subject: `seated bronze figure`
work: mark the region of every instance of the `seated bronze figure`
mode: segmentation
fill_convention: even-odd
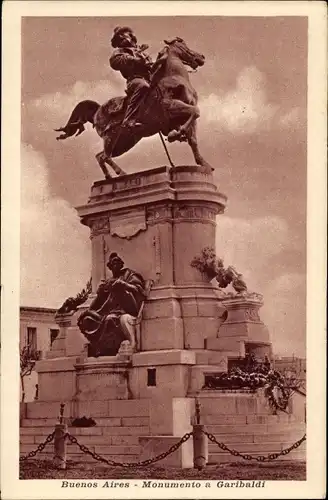
[[[96,296],[90,305],[89,309],[81,314],[78,320],[78,325],[81,331],[90,343],[88,355],[96,357],[101,356],[116,356],[121,344],[125,339],[129,341],[133,351],[135,348],[135,333],[132,319],[138,316],[138,313],[146,295],[145,288],[145,282],[142,276],[134,271],[124,266],[124,263],[117,253],[111,253],[108,260],[107,267],[112,271],[112,278],[106,280],[99,285]]]

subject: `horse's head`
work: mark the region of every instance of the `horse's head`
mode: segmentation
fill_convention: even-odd
[[[192,50],[188,47],[183,39],[178,37],[176,37],[170,40],[164,40],[164,42],[168,48],[170,54],[174,55],[180,59],[183,63],[189,66],[193,69],[197,69],[199,66],[203,66],[205,61],[205,56],[199,53]]]

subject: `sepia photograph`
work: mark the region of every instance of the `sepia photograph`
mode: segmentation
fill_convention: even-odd
[[[21,8],[12,26],[20,29],[15,56],[19,58],[18,88],[13,97],[17,128],[13,149],[20,165],[16,168],[18,201],[8,239],[17,231],[18,260],[12,281],[17,284],[17,315],[10,332],[4,321],[3,345],[11,334],[16,360],[12,368],[11,396],[18,414],[13,434],[18,439],[15,461],[20,497],[7,484],[5,499],[24,498],[28,491],[39,491],[34,498],[269,498],[269,487],[295,485],[294,497],[314,478],[307,438],[312,431],[313,398],[324,398],[324,390],[309,382],[312,362],[324,374],[325,241],[318,245],[310,216],[321,214],[325,228],[325,159],[313,160],[313,149],[321,151],[325,140],[323,119],[315,148],[309,144],[313,136],[309,116],[318,109],[310,69],[310,14],[251,10],[229,14],[222,4],[235,2],[204,2],[204,12],[192,13],[192,4],[201,9],[202,2],[129,2],[135,8],[124,9],[120,2],[24,2],[32,9]],[[318,490],[324,495],[324,450],[317,456]],[[311,294],[317,273],[317,313],[314,322]],[[4,184],[4,218],[10,201],[8,182]],[[322,2],[313,10],[318,18],[327,16]],[[7,373],[7,355],[3,355],[2,374]],[[4,278],[7,278],[8,259],[3,258]],[[157,15],[155,5],[167,4]],[[185,4],[174,14],[174,4]],[[2,394],[7,398],[9,379]]]

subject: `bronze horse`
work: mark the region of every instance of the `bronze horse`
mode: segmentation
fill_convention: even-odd
[[[122,175],[126,173],[111,159],[121,155],[129,150],[144,137],[148,137],[160,132],[167,137],[169,142],[177,141],[186,141],[191,147],[196,164],[204,166],[208,170],[213,170],[199,153],[196,134],[196,121],[199,116],[199,110],[197,106],[198,98],[196,91],[191,85],[187,65],[194,70],[205,63],[205,58],[202,54],[192,51],[180,37],[169,41],[164,40],[165,47],[159,54],[154,64],[150,88],[144,100],[142,107],[142,127],[131,131],[120,126],[124,118],[126,106],[126,97],[120,97],[112,98],[102,105],[90,100],[81,101],[74,109],[66,125],[56,130],[64,133],[57,137],[57,140],[65,139],[74,135],[78,136],[85,130],[84,123],[90,122],[104,141],[104,150],[97,154],[96,158],[106,178],[110,177],[106,164],[112,167],[117,175]]]

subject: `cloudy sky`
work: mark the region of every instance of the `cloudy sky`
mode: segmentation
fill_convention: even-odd
[[[227,212],[218,218],[217,239],[217,254],[224,258],[225,263],[234,265],[245,277],[250,289],[263,293],[265,301],[261,316],[270,329],[276,353],[304,355],[305,351],[306,191],[306,107],[307,85],[307,19],[299,17],[255,17],[94,18],[24,18],[22,24],[22,128],[21,305],[58,307],[68,295],[77,293],[88,279],[90,271],[90,246],[88,229],[79,224],[77,215],[73,207],[86,202],[92,182],[103,178],[94,156],[102,147],[96,132],[89,128],[81,137],[56,142],[53,129],[63,125],[77,102],[84,99],[93,99],[100,103],[124,92],[124,80],[109,68],[110,40],[115,25],[129,24],[135,29],[139,43],[148,43],[152,57],[162,48],[164,38],[180,36],[193,48],[206,56],[206,65],[190,77],[199,95],[201,114],[198,127],[199,143],[202,153],[215,169],[215,179],[220,190],[228,196]],[[158,136],[143,141],[117,161],[128,173],[168,164]],[[169,145],[175,164],[192,162],[191,153],[185,144]]]

